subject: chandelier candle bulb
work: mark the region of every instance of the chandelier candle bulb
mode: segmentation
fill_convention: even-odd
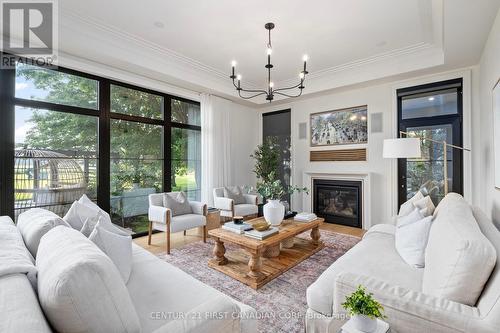
[[[307,55],[303,56],[304,63],[303,66],[303,71],[299,73],[299,83],[292,86],[274,89],[274,83],[271,81],[272,77],[271,72],[274,67],[271,61],[271,56],[273,51],[271,41],[271,32],[275,25],[276,24],[270,22],[265,24],[265,28],[268,32],[268,40],[266,52],[267,54],[267,63],[265,66],[267,73],[268,89],[245,89],[241,87],[241,75],[234,76],[236,62],[232,60],[232,73],[231,77],[233,85],[236,89],[239,96],[244,99],[251,99],[260,96],[265,95],[265,99],[271,103],[276,94],[284,97],[293,98],[301,96],[302,92],[305,87],[304,84],[305,78],[308,73],[306,70],[306,63],[308,59]],[[294,89],[296,93],[289,93]],[[236,78],[237,82],[234,82]]]
[[[235,71],[236,61],[233,60],[231,63],[232,67],[232,74],[231,78],[234,78],[235,74]]]

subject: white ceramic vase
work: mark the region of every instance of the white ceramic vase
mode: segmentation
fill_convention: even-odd
[[[264,205],[263,210],[263,212],[265,220],[273,226],[279,226],[283,220],[285,212],[285,208],[283,204],[278,200],[268,200],[268,202]]]
[[[357,330],[368,333],[370,333],[375,331],[377,327],[377,319],[373,319],[367,316],[363,315],[353,315],[352,318],[354,326]]]

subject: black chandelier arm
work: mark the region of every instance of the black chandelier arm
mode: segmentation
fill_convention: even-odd
[[[275,92],[287,90],[294,89],[299,87],[303,85],[304,81],[305,80],[300,80],[302,81],[297,84],[297,85],[285,88],[281,88],[273,90]]]
[[[263,93],[267,94],[267,91],[261,89],[257,90],[240,88],[235,84],[235,80],[233,78],[233,86],[239,91],[247,92],[252,93]]]
[[[249,99],[257,97],[261,95],[262,95],[266,94],[267,96],[267,92],[263,91],[259,93],[255,94],[251,96],[246,97],[241,95],[241,91],[247,92],[244,90],[238,90],[239,97],[245,99]]]
[[[287,97],[293,98],[300,97],[302,94],[303,90],[301,88],[300,91],[298,95],[289,95],[284,93],[278,92],[275,91],[275,94]]]

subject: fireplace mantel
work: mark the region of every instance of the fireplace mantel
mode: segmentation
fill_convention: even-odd
[[[368,230],[371,226],[371,204],[370,173],[345,173],[347,172],[337,173],[320,172],[310,171],[303,171],[303,186],[312,189],[313,187],[313,180],[316,179],[343,180],[353,180],[362,182],[362,229]],[[312,204],[313,196],[311,192],[308,194],[303,194],[303,211],[312,211],[313,203]]]

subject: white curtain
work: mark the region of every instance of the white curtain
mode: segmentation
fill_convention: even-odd
[[[202,146],[202,162],[201,201],[213,207],[213,188],[230,185],[230,172],[231,150],[230,144],[231,140],[230,133],[230,129],[229,114],[232,102],[209,94],[201,94],[201,114],[202,138],[201,142]]]

